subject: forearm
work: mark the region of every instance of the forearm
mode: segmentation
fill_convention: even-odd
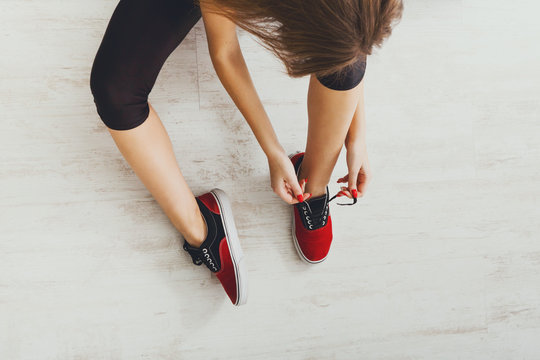
[[[211,56],[214,67],[221,82],[231,98],[246,120],[265,154],[268,156],[284,151],[278,140],[269,118],[257,93],[241,51],[237,44],[236,49],[230,52],[225,56]]]
[[[345,142],[346,147],[353,144],[361,144],[365,143],[366,129],[365,109],[364,98],[364,80],[359,85],[360,87],[359,92],[358,103],[349,128]]]

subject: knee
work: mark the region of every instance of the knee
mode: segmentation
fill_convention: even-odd
[[[111,71],[105,67],[95,62],[92,68],[90,79],[90,86],[98,114],[105,125],[110,128],[116,130],[128,130],[137,127],[145,121],[149,114],[148,97],[148,92],[138,87],[135,80],[116,71]]]

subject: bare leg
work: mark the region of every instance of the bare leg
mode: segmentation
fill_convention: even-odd
[[[299,175],[299,179],[309,178],[306,187],[306,192],[311,193],[313,198],[324,194],[347,134],[363,90],[363,81],[353,89],[344,91],[331,90],[323,85],[312,74],[308,91],[308,133],[306,149]]]
[[[118,148],[131,167],[162,208],[172,223],[192,246],[199,246],[205,239],[207,229],[193,194],[187,184],[181,172],[174,154],[170,139],[162,123],[151,105],[148,118],[141,125],[129,130],[115,130],[108,128]]]

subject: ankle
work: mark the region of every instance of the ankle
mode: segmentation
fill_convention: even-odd
[[[305,166],[303,160],[300,165],[297,177],[299,182],[309,177],[309,181],[306,183],[305,192],[312,194],[310,198],[313,198],[321,196],[325,194],[327,185],[329,179],[325,182],[318,178],[321,176],[316,176],[313,171],[311,171]]]
[[[326,192],[326,185],[320,185],[314,184],[312,185],[309,181],[306,185],[306,187],[305,192],[308,193],[312,194],[310,198],[313,198],[321,196],[325,194]]]
[[[207,236],[207,227],[206,222],[201,213],[199,209],[197,209],[197,213],[194,217],[193,221],[189,222],[192,224],[189,229],[189,231],[185,234],[183,234],[186,241],[192,246],[197,248],[201,246]]]

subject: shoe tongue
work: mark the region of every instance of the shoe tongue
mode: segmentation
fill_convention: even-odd
[[[315,198],[309,199],[307,201],[313,213],[322,213],[324,209],[327,202],[327,193],[323,195]]]

